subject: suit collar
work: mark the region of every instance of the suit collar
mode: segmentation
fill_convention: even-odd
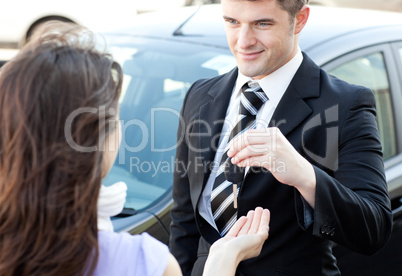
[[[312,98],[319,97],[320,93],[320,73],[321,69],[303,52],[303,61],[290,85],[294,87],[297,91],[301,98],[305,99],[308,98]]]
[[[230,71],[225,75],[214,85],[212,87],[208,92],[208,96],[209,95],[214,99],[218,99],[214,101],[219,101],[219,99],[227,100],[226,99],[226,98],[231,96],[233,88],[233,86],[237,78],[238,72],[238,71],[237,67]]]

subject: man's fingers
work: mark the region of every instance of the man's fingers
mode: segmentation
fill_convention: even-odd
[[[239,157],[239,161],[243,159],[245,156],[265,153],[276,150],[279,136],[281,134],[278,128],[266,128],[264,129],[251,129],[247,131],[238,137],[233,140],[230,144],[229,150],[227,154],[230,157]]]
[[[269,148],[263,145],[262,146],[264,147],[258,146],[260,147],[253,146],[249,146],[245,148],[244,148],[240,151],[231,159],[233,164],[236,164],[253,157],[263,156],[265,153],[266,155],[269,150]]]
[[[267,131],[269,129],[252,129],[248,130],[231,141],[228,153],[228,156],[231,157],[244,148],[250,145],[257,144],[261,144],[265,143],[266,139]]]

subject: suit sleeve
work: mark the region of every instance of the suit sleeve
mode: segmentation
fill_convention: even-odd
[[[316,191],[313,230],[313,235],[332,240],[338,244],[356,252],[368,255],[373,254],[385,245],[390,236],[392,225],[392,215],[385,177],[382,155],[382,150],[375,119],[375,101],[373,93],[366,89],[361,89],[356,95],[339,127],[339,144],[337,160],[338,169],[331,174],[318,166],[314,167],[316,175]],[[299,218],[302,213],[298,210]]]
[[[190,275],[195,261],[197,257],[198,242],[200,237],[196,224],[193,207],[192,207],[188,174],[188,146],[185,138],[186,124],[187,126],[185,111],[188,96],[190,93],[191,87],[185,99],[181,113],[181,117],[177,133],[178,139],[176,154],[173,189],[172,194],[174,202],[171,212],[172,221],[170,227],[170,238],[169,245],[171,253],[173,254],[178,261],[182,270],[184,276]]]

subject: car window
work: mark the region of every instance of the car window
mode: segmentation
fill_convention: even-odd
[[[396,139],[396,135],[395,131],[389,81],[383,55],[381,52],[376,52],[352,59],[330,70],[328,72],[352,84],[362,85],[371,89],[374,93],[376,101],[377,115],[377,121],[380,137],[383,147],[384,161],[397,154]]]
[[[160,197],[171,191],[175,166],[175,156],[178,124],[180,120],[180,111],[186,92],[196,79],[212,77],[226,72],[235,66],[235,59],[226,51],[204,46],[190,46],[166,41],[162,43],[150,42],[149,44],[143,43],[136,46],[118,45],[111,45],[110,50],[115,59],[122,65],[124,73],[123,89],[120,101],[120,117],[122,128],[122,141],[116,161],[110,172],[103,181],[104,186],[120,181],[126,182],[128,188],[125,208],[140,210],[157,203]]]
[[[402,63],[402,48],[400,48],[399,51],[401,61]]]

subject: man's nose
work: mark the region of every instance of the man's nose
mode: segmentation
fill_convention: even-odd
[[[242,25],[240,28],[238,38],[237,45],[238,43],[239,48],[244,49],[246,49],[250,47],[251,46],[255,45],[256,41],[254,30],[250,26],[246,25]]]

